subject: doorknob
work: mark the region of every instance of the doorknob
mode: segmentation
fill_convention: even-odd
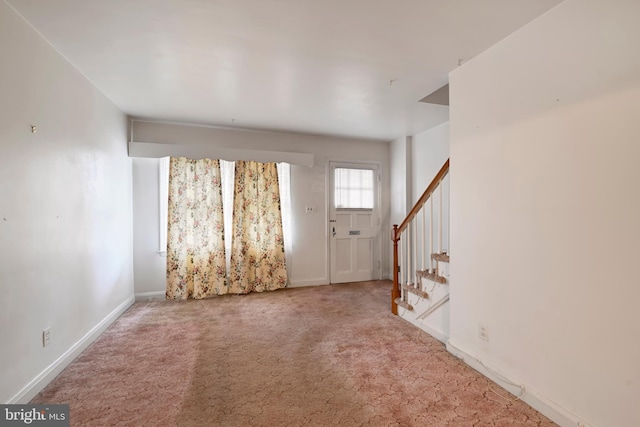
[[[332,234],[334,238],[336,234],[335,227],[332,228]]]

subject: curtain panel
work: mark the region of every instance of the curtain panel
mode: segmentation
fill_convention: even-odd
[[[226,272],[223,211],[221,177],[219,161],[209,159],[193,160],[184,158],[171,158],[169,174],[167,229],[167,259],[166,270],[167,282],[166,299],[185,299],[190,298],[199,299],[215,295],[225,294],[229,292],[226,282]]]
[[[233,217],[229,292],[241,294],[274,290],[287,286],[286,258],[285,254],[277,168],[275,163],[260,163],[252,161],[236,161],[235,166]]]

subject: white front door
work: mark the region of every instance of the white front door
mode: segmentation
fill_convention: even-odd
[[[331,267],[331,283],[342,283],[379,279],[380,253],[378,234],[380,220],[378,211],[379,183],[378,165],[374,164],[362,164],[338,163],[330,162],[330,202],[329,223]]]

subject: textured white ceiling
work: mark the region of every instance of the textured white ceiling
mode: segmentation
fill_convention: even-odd
[[[426,95],[447,83],[447,74],[459,64],[473,57],[561,1],[554,0],[22,0],[6,1],[124,112],[134,117],[223,126],[391,140],[416,133],[448,120],[448,107],[417,102]]]

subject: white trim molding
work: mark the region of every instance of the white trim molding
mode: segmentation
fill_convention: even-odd
[[[289,288],[304,287],[313,286],[326,285],[330,285],[329,281],[325,276],[324,278],[320,278],[303,280],[291,280],[288,286]]]
[[[436,339],[444,344],[448,344],[449,336],[446,332],[431,326],[426,323],[421,319],[417,319],[413,313],[399,306],[398,309],[398,317],[420,329],[427,333]]]
[[[164,291],[153,291],[155,292],[151,292],[137,293],[135,295],[135,301],[161,300],[164,300],[166,295]]]
[[[517,379],[503,373],[484,362],[480,357],[464,350],[460,347],[449,340],[446,344],[447,350],[453,355],[507,391],[515,396],[521,394],[520,399],[556,423],[562,426],[569,426],[592,427],[592,426],[567,409],[563,407]]]
[[[57,359],[32,380],[7,402],[9,404],[26,404],[34,397],[72,362],[76,358],[87,348],[115,321],[134,303],[134,295],[129,297],[88,332]]]
[[[221,147],[213,145],[186,145],[140,142],[129,141],[128,148],[129,157],[153,158],[172,157],[186,157],[194,159],[206,158],[223,159],[228,161],[245,160],[252,160],[260,162],[283,162],[295,165],[311,167],[314,166],[314,155],[310,153],[304,153],[277,151],[252,150]]]

